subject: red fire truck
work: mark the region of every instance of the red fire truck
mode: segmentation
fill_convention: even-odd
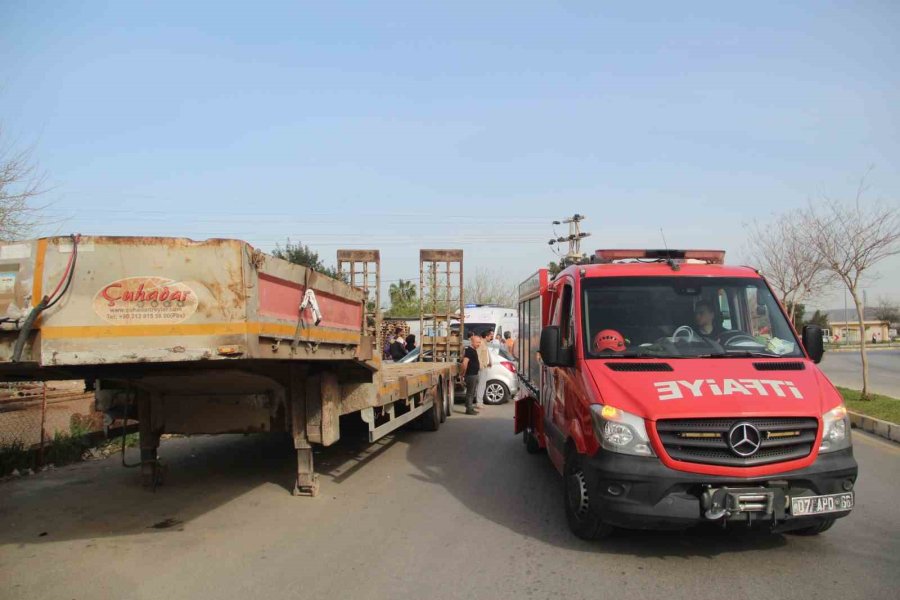
[[[810,535],[825,531],[853,508],[857,465],[853,457],[849,419],[840,394],[817,367],[823,354],[822,331],[809,324],[799,337],[763,276],[756,269],[725,265],[723,251],[687,250],[599,250],[587,263],[571,265],[553,278],[543,269],[520,285],[520,371],[524,384],[516,402],[515,433],[522,433],[527,451],[545,451],[564,479],[565,512],[571,529],[579,538],[600,539],[617,527],[644,529],[681,529],[705,522],[768,528]]]

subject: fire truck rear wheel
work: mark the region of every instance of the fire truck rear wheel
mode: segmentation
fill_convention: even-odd
[[[609,536],[615,529],[601,520],[598,516],[590,496],[584,471],[582,457],[574,448],[570,448],[567,454],[564,467],[564,498],[567,521],[571,530],[577,537],[587,540],[596,540]]]
[[[832,527],[837,520],[833,518],[823,518],[814,525],[807,527],[790,531],[791,534],[805,536],[812,536],[817,535],[826,531]]]
[[[530,429],[526,429],[523,433],[523,440],[526,450],[530,454],[536,454],[541,453],[542,449],[539,444],[537,439],[533,433]]]

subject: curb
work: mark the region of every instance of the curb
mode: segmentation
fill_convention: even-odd
[[[860,349],[859,346],[851,347],[826,348],[825,353],[846,353],[852,352],[859,353]],[[873,346],[870,345],[866,347],[866,351],[887,351],[900,349],[900,346],[895,345]]]
[[[848,411],[852,426],[886,439],[896,442],[900,442],[900,424],[890,422],[873,418],[859,413]]]

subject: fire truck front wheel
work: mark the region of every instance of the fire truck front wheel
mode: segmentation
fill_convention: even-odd
[[[587,540],[595,540],[607,537],[615,528],[603,522],[591,500],[583,465],[583,458],[574,447],[570,447],[567,451],[564,468],[564,499],[566,515],[569,527],[577,537]]]
[[[813,525],[808,527],[786,531],[786,532],[794,535],[809,536],[814,536],[829,530],[837,520],[834,518],[823,518]]]

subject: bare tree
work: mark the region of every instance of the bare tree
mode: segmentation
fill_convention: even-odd
[[[0,241],[9,241],[23,238],[31,234],[37,224],[42,208],[34,205],[34,199],[44,192],[44,178],[38,171],[30,150],[16,151],[2,142],[2,130],[0,130]]]
[[[874,312],[875,318],[881,321],[885,321],[891,324],[900,323],[900,304],[891,300],[885,296],[881,296],[878,301],[878,303],[874,308]]]
[[[843,282],[853,299],[856,308],[860,330],[860,348],[863,370],[863,385],[861,397],[866,398],[868,394],[868,368],[863,301],[860,293],[860,286],[873,267],[886,258],[900,253],[900,212],[897,205],[878,201],[870,203],[862,202],[866,188],[864,176],[858,187],[854,201],[849,204],[825,197],[818,205],[811,204],[807,212],[809,226],[807,239],[827,268]]]
[[[770,283],[775,287],[782,305],[789,311],[791,322],[794,322],[796,308],[807,300],[821,293],[834,283],[834,275],[827,267],[814,247],[809,244],[804,233],[809,230],[808,217],[803,211],[791,211],[774,217],[771,222],[763,224],[756,222],[749,224],[750,236],[748,243],[748,252],[753,265],[760,269]]]
[[[467,302],[479,304],[496,304],[506,307],[515,307],[518,299],[517,286],[509,282],[502,273],[483,268],[479,268],[465,283],[466,297]]]

